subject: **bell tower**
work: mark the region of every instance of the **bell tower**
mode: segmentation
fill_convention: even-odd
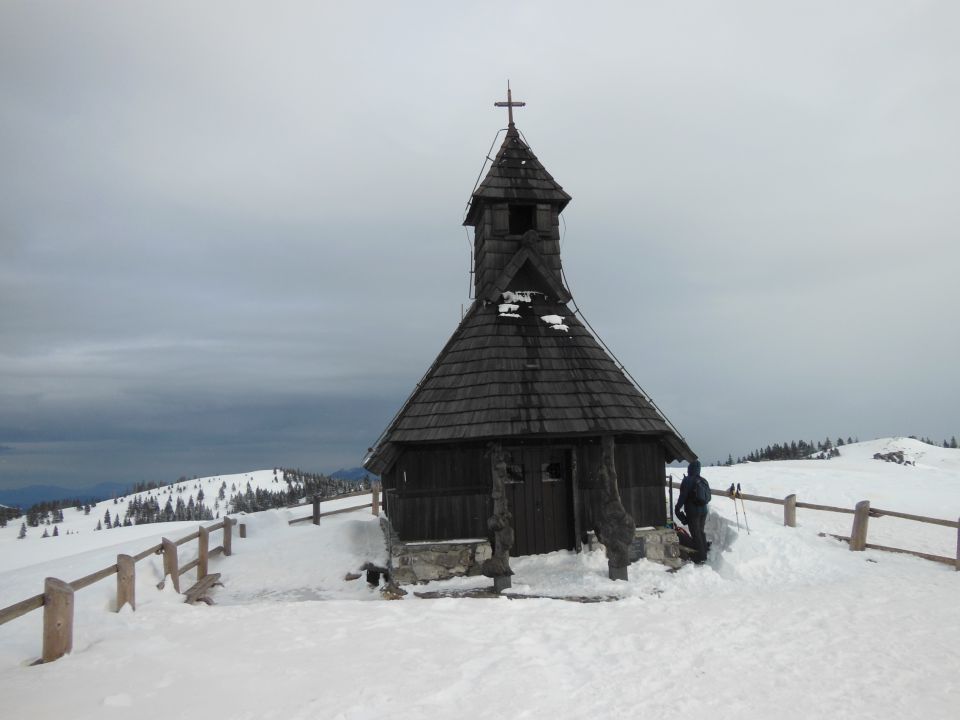
[[[514,101],[508,83],[508,100],[494,103],[496,107],[507,107],[509,122],[505,138],[486,175],[471,196],[464,225],[474,227],[474,294],[479,299],[495,302],[506,288],[499,286],[505,272],[522,284],[527,281],[527,289],[543,292],[561,302],[569,301],[569,293],[563,288],[560,253],[559,216],[571,198],[546,170],[522,138],[513,121],[513,107],[524,107],[524,102]],[[527,249],[522,258],[518,253],[523,249]]]

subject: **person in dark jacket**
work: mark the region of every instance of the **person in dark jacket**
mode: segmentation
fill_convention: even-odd
[[[687,474],[682,480],[678,499],[675,508],[675,513],[678,519],[689,528],[691,537],[695,546],[694,562],[699,565],[707,559],[707,545],[705,533],[705,523],[707,515],[707,505],[700,506],[694,503],[692,497],[695,480],[700,476],[701,464],[697,459],[689,463]]]

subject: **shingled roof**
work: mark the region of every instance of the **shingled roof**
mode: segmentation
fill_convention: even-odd
[[[433,443],[549,435],[560,436],[615,434],[657,435],[663,438],[669,459],[695,459],[695,455],[566,305],[539,293],[505,292],[502,303],[475,303],[364,465],[378,475],[391,467],[403,443]]]
[[[515,202],[519,201],[556,203],[561,212],[571,198],[546,170],[520,135],[517,129],[511,126],[507,131],[505,138],[483,181],[478,185],[471,198],[464,225],[476,225],[476,214],[483,203],[477,201],[498,202]]]

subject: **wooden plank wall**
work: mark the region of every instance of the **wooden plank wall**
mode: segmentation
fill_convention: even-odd
[[[483,446],[447,445],[410,449],[403,452],[390,472],[384,475],[385,499],[385,511],[400,538],[407,541],[453,539],[487,536],[486,524],[491,512],[489,459]]]
[[[615,460],[618,477],[618,486],[624,508],[633,518],[637,527],[662,526],[666,523],[664,452],[660,441],[652,438],[629,442],[619,441],[615,449]],[[596,511],[601,499],[600,485],[597,476],[601,454],[599,444],[588,444],[579,449],[578,464],[583,520],[582,531],[596,529]]]

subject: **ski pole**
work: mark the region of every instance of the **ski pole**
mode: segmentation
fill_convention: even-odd
[[[750,532],[749,525],[747,519],[746,513],[745,504],[743,500],[739,482],[737,483],[736,494],[740,501],[743,510],[744,522],[749,536]]]
[[[735,487],[732,482],[727,494],[732,498],[735,509],[737,525],[738,530],[740,530],[739,511],[736,501],[736,492]]]

